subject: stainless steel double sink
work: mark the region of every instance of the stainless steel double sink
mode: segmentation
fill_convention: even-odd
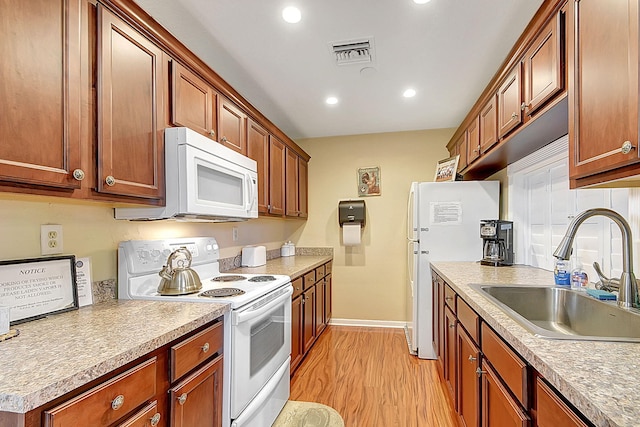
[[[506,314],[536,336],[555,339],[636,342],[640,342],[640,311],[635,309],[628,310],[619,308],[615,302],[607,302],[598,300],[581,292],[563,288],[543,286],[472,284],[472,288],[501,308]]]

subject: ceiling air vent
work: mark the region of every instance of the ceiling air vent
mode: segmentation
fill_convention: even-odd
[[[371,38],[354,40],[333,43],[332,46],[334,57],[337,65],[343,65],[367,63],[373,62],[373,39]]]

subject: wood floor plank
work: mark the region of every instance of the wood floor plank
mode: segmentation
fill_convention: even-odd
[[[332,407],[340,413],[345,422],[345,427],[458,427],[457,418],[443,382],[438,373],[436,361],[418,359],[408,353],[404,330],[398,329],[334,326],[328,326],[291,379],[291,400],[318,402]]]

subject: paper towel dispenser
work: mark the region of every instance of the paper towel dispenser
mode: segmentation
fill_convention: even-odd
[[[365,224],[365,204],[364,200],[347,200],[343,201],[340,201],[338,206],[339,224],[341,228],[345,223],[360,223],[363,227]]]

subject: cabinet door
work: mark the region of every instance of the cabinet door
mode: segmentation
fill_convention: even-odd
[[[476,117],[471,124],[467,127],[466,131],[467,137],[467,143],[468,163],[470,164],[478,158],[480,154],[480,134],[479,117]]]
[[[300,295],[300,296],[292,300],[292,323],[291,346],[291,354],[290,371],[292,374],[302,359],[303,354],[302,349],[302,344],[303,342],[302,337],[303,327],[302,323],[303,319],[303,300],[304,296]]]
[[[458,139],[455,144],[457,148],[457,152],[459,156],[458,167],[458,171],[462,171],[466,167],[468,163],[468,153],[466,139],[466,132],[464,132]]]
[[[301,158],[298,158],[298,197],[299,217],[308,218],[308,162]]]
[[[437,359],[442,363],[440,339],[442,326],[440,318],[441,309],[439,276],[431,269],[432,283],[432,307],[433,305],[432,314],[432,343]]]
[[[505,78],[503,82],[500,86],[497,93],[498,101],[498,125],[499,137],[502,138],[522,123],[521,104],[522,104],[521,83],[521,65],[518,63]]]
[[[316,289],[315,319],[316,326],[316,338],[320,335],[326,326],[324,322],[325,320],[324,310],[325,300],[325,283],[324,279],[320,279],[315,285]]]
[[[271,134],[269,146],[269,196],[268,213],[275,215],[284,215],[285,211],[285,168],[286,148],[284,144]]]
[[[169,389],[170,407],[170,427],[222,427],[222,377],[223,357],[219,356],[199,369],[176,386]]]
[[[481,155],[485,153],[498,142],[497,119],[497,96],[493,95],[485,105],[480,112],[479,118],[480,122],[480,149]]]
[[[229,148],[246,155],[247,154],[246,139],[246,124],[247,116],[242,110],[229,100],[222,96],[219,96],[219,112],[218,116],[219,124],[219,142]]]
[[[478,427],[480,419],[480,384],[478,375],[476,371],[480,365],[480,352],[476,345],[460,325],[457,325],[457,366],[458,370],[457,385],[457,391],[458,413],[464,427]]]
[[[531,116],[540,107],[563,88],[562,68],[562,49],[561,45],[562,35],[562,16],[559,12],[542,30],[525,55],[524,64],[524,83],[525,111],[527,116]]]
[[[119,423],[116,427],[154,427],[159,425],[163,417],[157,407],[158,401],[153,401],[140,410],[123,422]]]
[[[511,396],[489,364],[488,365],[483,359],[481,375],[482,388],[481,392],[482,398],[482,427],[530,427],[531,423],[529,417],[515,400]]]
[[[537,378],[536,384],[537,420],[537,427],[587,427],[587,424],[580,419],[574,411],[565,404],[562,400],[541,378]]]
[[[457,321],[454,313],[447,307],[445,307],[444,314],[444,321],[446,329],[444,337],[444,352],[443,356],[444,362],[444,377],[451,397],[454,402],[454,406],[457,408],[457,402],[455,389],[456,379],[456,327]]]
[[[303,312],[303,354],[306,354],[311,347],[315,339],[315,321],[316,299],[316,289],[314,285],[303,293],[303,305],[304,303]]]
[[[329,273],[325,278],[325,298],[324,323],[328,325],[332,316],[332,277]]]
[[[80,39],[81,2],[77,0],[50,1],[46,0],[36,0],[27,2],[4,1],[0,3],[0,99],[0,181],[68,189],[80,188],[80,181],[73,178],[73,171],[80,168],[81,85],[80,80],[81,62]]]
[[[117,195],[134,196],[151,199],[161,199],[164,195],[163,185],[164,169],[164,149],[163,132],[159,120],[163,115],[163,52],[131,27],[100,4],[98,4],[98,118],[98,163],[97,192]]]
[[[572,75],[569,79],[569,154],[570,178],[574,179],[632,164],[639,160],[638,135],[638,2],[634,0],[581,0],[572,0],[568,19],[573,42],[569,44],[569,55],[574,62]],[[629,176],[639,172],[631,170]],[[635,147],[627,152],[627,146]]]
[[[187,127],[213,139],[216,139],[217,121],[217,94],[210,85],[186,68],[174,60],[171,64],[172,79],[172,101],[171,108],[173,125]]]
[[[286,216],[298,217],[299,212],[299,208],[298,204],[299,200],[298,187],[298,156],[292,149],[286,148],[286,165],[285,169],[286,187],[286,197],[285,208]]]
[[[258,188],[258,213],[267,213],[269,200],[269,133],[260,125],[251,119],[248,119],[247,129],[247,156],[257,162]]]

